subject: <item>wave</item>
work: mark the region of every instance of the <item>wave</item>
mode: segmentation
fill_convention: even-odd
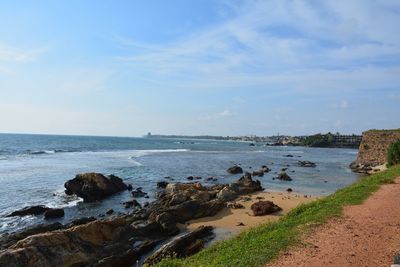
[[[28,150],[27,149],[26,154],[33,155],[53,154],[58,153],[78,152],[80,152],[82,151],[72,150],[56,149],[54,150]]]
[[[132,154],[135,154],[130,157],[131,158],[135,158],[144,156],[152,154],[163,153],[170,153],[183,152],[187,152],[192,150],[186,149],[151,149],[149,150],[131,150],[125,151]]]

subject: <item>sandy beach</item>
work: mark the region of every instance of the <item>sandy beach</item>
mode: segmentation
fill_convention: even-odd
[[[202,225],[215,227],[216,236],[215,241],[226,239],[246,229],[256,226],[260,224],[277,220],[294,208],[301,204],[310,202],[316,199],[316,197],[295,192],[272,192],[264,191],[258,193],[246,195],[239,198],[236,202],[242,204],[244,208],[237,209],[229,208],[225,208],[214,216],[189,221],[184,225],[180,225],[183,229],[192,230]],[[270,200],[282,208],[282,211],[270,215],[260,216],[253,216],[251,205],[260,200]]]

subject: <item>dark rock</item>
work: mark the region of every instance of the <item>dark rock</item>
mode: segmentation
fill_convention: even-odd
[[[114,213],[114,210],[113,209],[109,209],[106,213],[108,215],[110,215]]]
[[[197,176],[193,179],[197,180],[201,180],[202,178],[203,177]]]
[[[316,164],[314,162],[308,161],[299,161],[299,165],[302,167],[316,167]]]
[[[130,184],[128,184],[127,189],[128,191],[132,191],[133,190],[133,186]]]
[[[51,208],[41,205],[37,205],[39,206],[33,206],[25,207],[19,210],[15,211],[8,215],[7,216],[7,217],[18,216],[37,215],[43,214],[44,213]]]
[[[249,146],[255,146],[255,144],[254,143],[250,143]]]
[[[215,179],[213,177],[210,177],[206,178],[206,181],[213,181]]]
[[[293,155],[289,154],[287,155],[283,156],[285,157],[295,157]]]
[[[245,224],[241,222],[240,222],[235,226],[245,226]]]
[[[128,186],[123,182],[121,178],[111,175],[107,177],[99,173],[87,173],[83,174],[78,174],[75,178],[68,181],[64,184],[65,188],[66,188],[65,192],[68,196],[74,194],[84,199],[84,201],[92,201],[99,200],[121,191],[128,189]]]
[[[164,188],[162,189],[166,188],[169,183],[164,181],[161,181],[157,182],[157,188]]]
[[[284,172],[288,170],[288,168],[282,168],[281,171]]]
[[[189,176],[188,178],[187,176],[187,180],[193,180],[195,178],[193,176]]]
[[[265,165],[264,164],[261,168],[261,172],[262,171],[265,173],[267,173],[271,171],[272,170]]]
[[[201,250],[204,246],[205,242],[210,239],[213,235],[213,227],[209,226],[201,226],[193,231],[178,237],[160,247],[160,249],[158,250],[146,260],[146,264],[152,265],[158,262],[162,259],[166,257],[173,256],[179,258],[186,257],[194,254]]]
[[[264,171],[260,170],[258,171],[253,171],[252,176],[256,176],[260,177],[264,176]]]
[[[293,188],[289,188],[285,191],[290,192],[294,191],[291,189]]]
[[[253,212],[254,216],[261,216],[266,215],[283,210],[278,206],[276,205],[271,201],[259,201],[251,205],[251,209]]]
[[[228,173],[232,174],[236,174],[243,173],[243,169],[239,166],[233,166],[227,169],[227,171]]]
[[[285,172],[283,172],[279,174],[277,178],[276,176],[276,179],[287,181],[292,181],[292,178]]]
[[[123,204],[125,208],[138,207],[140,207],[140,205],[138,201],[134,199],[134,200],[124,202]]]
[[[68,224],[66,228],[70,228],[71,227],[85,224],[96,220],[96,218],[94,217],[84,217],[77,219],[72,221],[72,222]]]
[[[45,219],[59,218],[64,216],[65,214],[64,209],[51,209],[47,210],[44,214]]]
[[[142,191],[140,190],[142,189],[137,188],[136,190],[131,192],[132,197],[136,198],[140,198],[148,196],[146,195],[148,194]]]

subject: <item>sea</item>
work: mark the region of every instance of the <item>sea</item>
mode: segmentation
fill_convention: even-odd
[[[16,231],[39,224],[55,222],[67,223],[75,219],[88,216],[101,217],[111,208],[117,213],[126,212],[122,203],[133,198],[128,191],[122,192],[98,202],[86,203],[76,196],[67,196],[64,192],[64,183],[68,180],[74,178],[76,174],[88,172],[99,172],[106,175],[113,174],[122,178],[125,183],[132,184],[133,188],[141,187],[143,191],[148,193],[149,198],[138,199],[141,203],[153,201],[157,190],[156,185],[158,181],[189,182],[187,176],[202,177],[201,183],[207,185],[231,182],[238,179],[240,175],[231,175],[225,170],[230,166],[238,164],[246,171],[258,170],[262,165],[267,165],[272,171],[263,177],[258,177],[266,191],[284,191],[291,187],[295,193],[315,196],[328,195],[356,181],[360,176],[349,169],[349,165],[356,157],[358,151],[353,149],[270,146],[257,142],[253,147],[247,142],[187,139],[153,138],[75,136],[12,134],[0,134],[0,235]],[[32,205],[44,205],[54,208],[65,208],[65,218],[47,221],[42,216],[6,217],[13,211]],[[288,173],[294,181],[282,181],[273,179],[285,167]],[[307,160],[317,163],[315,168],[299,167],[298,160]],[[217,178],[217,181],[205,181],[209,177]]]

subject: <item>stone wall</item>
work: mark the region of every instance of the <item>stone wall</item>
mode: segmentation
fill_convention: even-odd
[[[364,132],[356,161],[351,164],[352,169],[359,172],[367,172],[372,171],[378,166],[386,164],[386,158],[388,146],[395,141],[400,139],[400,129],[395,130],[371,130]]]

